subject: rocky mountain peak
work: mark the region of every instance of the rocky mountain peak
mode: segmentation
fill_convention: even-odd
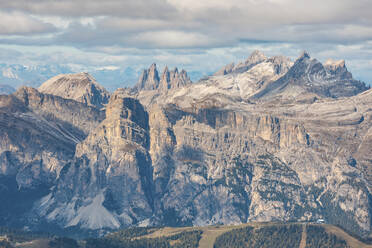
[[[160,83],[159,88],[164,89],[168,89],[169,87],[170,77],[170,73],[168,68],[167,65],[164,69]]]
[[[143,90],[153,90],[158,88],[159,86],[159,80],[160,82],[159,76],[156,65],[154,62],[148,69],[144,69],[137,83],[134,88],[138,91]]]
[[[187,74],[187,73],[183,68],[180,73],[177,67],[175,67],[170,73],[170,79],[168,89],[180,88],[185,86],[191,83],[191,81]]]
[[[258,50],[256,50],[251,53],[251,54],[245,62],[246,65],[250,64],[259,63],[267,59],[267,58],[264,54],[264,53]]]
[[[351,74],[346,69],[344,61],[327,61],[324,66],[317,59],[312,59],[308,53],[305,50],[285,75],[273,83],[269,85],[255,96],[256,97],[279,95],[283,97],[295,97],[308,93],[315,94],[321,97],[330,97],[335,98],[355,95],[368,89],[364,83],[353,79]]]
[[[48,80],[41,85],[38,89],[40,92],[55,95],[60,96],[67,99],[72,99],[100,109],[107,103],[110,96],[109,92],[105,88],[98,84],[92,76],[87,73],[83,73],[69,74],[61,74],[54,77]]]
[[[278,74],[278,75],[286,73],[293,65],[293,63],[290,59],[290,58],[283,56],[274,56],[268,59],[267,60],[267,61],[273,63],[275,70],[276,74]]]
[[[311,57],[308,52],[304,50],[301,54],[297,60],[299,60],[310,59]]]
[[[325,69],[326,67],[327,72],[333,75],[337,76],[341,78],[346,78],[350,79],[352,78],[352,74],[348,71],[345,62],[345,60],[338,60],[328,59],[324,64]]]
[[[149,68],[150,71],[154,71],[157,70],[157,67],[156,63],[152,63]]]
[[[249,69],[258,64],[266,60],[267,60],[267,58],[261,51],[255,50],[250,55],[244,62],[241,62],[235,65],[234,63],[229,64],[223,67],[214,74],[216,76],[220,75],[224,75],[232,73],[242,73],[249,70]]]
[[[172,71],[166,66],[162,74],[161,79],[159,79],[158,72],[154,63],[149,69],[143,71],[142,75],[140,76],[139,80],[134,89],[138,91],[145,90],[158,90],[165,91],[169,89],[179,88],[191,83],[191,81],[187,74],[185,70],[179,71],[176,66]]]
[[[330,58],[330,59],[327,60],[324,64],[324,66],[331,68],[334,70],[338,68],[342,68],[346,67],[345,62],[345,60],[334,60]]]
[[[310,55],[305,51],[298,58],[288,72],[291,76],[292,77],[298,78],[305,77],[307,73],[308,74],[313,74],[319,71],[325,71],[323,66],[320,62],[315,59],[311,59]]]
[[[232,72],[233,69],[235,65],[234,63],[231,63],[225,66],[220,69],[215,73],[213,75],[217,76],[221,76],[226,75]]]
[[[155,63],[153,63],[150,67],[148,71],[148,75],[149,79],[153,81],[154,85],[158,82],[159,82],[159,75],[157,69],[157,67]]]

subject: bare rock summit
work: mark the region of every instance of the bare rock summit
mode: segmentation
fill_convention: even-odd
[[[50,79],[45,82],[38,88],[40,92],[55,95],[60,96],[67,99],[72,99],[98,108],[102,108],[109,101],[110,94],[105,88],[98,84],[92,76],[87,73],[79,73],[75,74],[61,74]]]

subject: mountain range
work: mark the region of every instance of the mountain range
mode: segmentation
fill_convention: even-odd
[[[43,230],[81,235],[92,233],[99,235],[105,232],[128,226],[202,226],[216,224],[236,224],[249,222],[284,221],[315,221],[320,219],[366,237],[371,234],[372,204],[371,200],[372,158],[372,90],[362,82],[354,79],[343,61],[329,60],[323,64],[305,52],[294,61],[284,56],[267,57],[257,50],[245,62],[225,66],[213,75],[193,84],[185,70],[165,68],[160,76],[155,63],[144,71],[133,88],[121,88],[111,93],[101,86],[87,73],[60,75],[48,80],[38,88],[22,87],[10,95],[0,95],[0,199],[8,203],[0,207],[0,224],[26,227],[32,230]]]
[[[48,65],[43,65],[33,66],[17,64],[0,64],[0,94],[10,94],[16,90],[12,90],[23,86],[38,87],[47,80],[55,76],[62,74],[71,74],[80,72],[79,69],[70,66]],[[138,79],[138,78],[141,73],[138,69],[130,67],[119,68],[110,66],[112,67],[94,68],[84,70],[91,75],[96,80],[109,91],[112,92],[121,87],[132,87]],[[194,80],[197,80],[205,76],[205,73],[195,70],[189,73],[190,77]]]
[[[25,85],[33,87],[38,87],[41,83],[54,76],[58,74],[70,73],[73,71],[69,67],[65,66],[53,65],[48,65],[32,66],[16,64],[6,64],[2,63],[4,64],[0,64],[0,84],[5,84],[15,88]]]

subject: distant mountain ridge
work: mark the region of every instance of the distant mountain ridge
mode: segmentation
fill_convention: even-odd
[[[52,77],[58,74],[63,74],[72,72],[70,68],[64,66],[52,65],[29,66],[16,64],[9,65],[7,64],[0,64],[0,82],[3,84],[7,84],[13,87],[13,88],[17,88],[24,85],[26,86],[37,87],[43,82]]]
[[[30,66],[18,64],[0,64],[0,84],[8,85],[16,89],[21,86],[39,87],[44,82],[51,78],[60,74],[68,74],[79,73],[76,68],[67,66],[49,65]],[[140,68],[130,67],[119,68],[115,67],[111,68],[106,68],[89,69],[84,70],[91,75],[110,92],[114,92],[117,88],[128,87],[133,87],[138,80],[138,78],[141,73]],[[197,80],[202,77],[205,73],[198,71],[192,71],[190,74],[192,78]]]
[[[10,94],[16,91],[14,88],[9,85],[4,84],[0,84],[0,94]]]
[[[260,98],[264,97],[267,95],[285,95],[286,91],[290,90],[289,95],[293,96],[294,93],[297,89],[297,94],[301,94],[305,92],[314,94],[325,97],[332,97],[334,98],[352,96],[369,89],[364,83],[353,79],[351,73],[347,71],[344,61],[334,62],[333,60],[329,60],[323,65],[315,59],[311,59],[309,53],[305,52],[295,61],[295,63],[284,76],[266,87],[266,88],[256,94],[255,97]]]

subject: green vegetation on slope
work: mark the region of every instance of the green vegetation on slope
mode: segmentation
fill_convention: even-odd
[[[106,247],[119,248],[179,248],[183,247],[190,248],[197,248],[201,237],[202,231],[198,230],[178,233],[170,236],[155,237],[153,238],[146,237],[138,238],[138,237],[149,234],[157,230],[153,228],[138,228],[138,227],[120,231],[106,236],[106,237],[98,239],[87,239],[84,248],[104,248]]]
[[[250,227],[250,226],[230,231],[223,234],[218,237],[217,238],[214,245],[215,248],[239,248],[244,247],[256,248],[288,247],[298,247],[300,243],[301,239],[302,229],[301,225],[292,224],[290,225],[283,225],[265,226],[258,228]]]
[[[325,225],[298,223],[250,223],[237,226],[224,226],[190,227],[175,228],[165,227],[161,228],[151,227],[134,227],[114,232],[100,238],[90,238],[78,241],[70,238],[50,236],[43,234],[38,234],[6,228],[0,228],[0,247],[13,248],[13,247],[32,248],[101,248],[105,247],[116,248],[194,248],[198,247],[205,248],[209,247],[220,248],[227,247],[231,248],[238,247],[263,248],[267,247],[271,248],[276,247],[287,248],[285,247],[318,248],[324,248],[328,247],[341,248],[350,248],[372,247],[351,236],[335,226],[324,224]]]
[[[321,226],[309,225],[307,227],[307,231],[306,248],[326,248],[330,247],[337,248],[347,248],[349,247],[346,242],[346,241],[340,238],[333,234],[326,232],[325,228]]]

